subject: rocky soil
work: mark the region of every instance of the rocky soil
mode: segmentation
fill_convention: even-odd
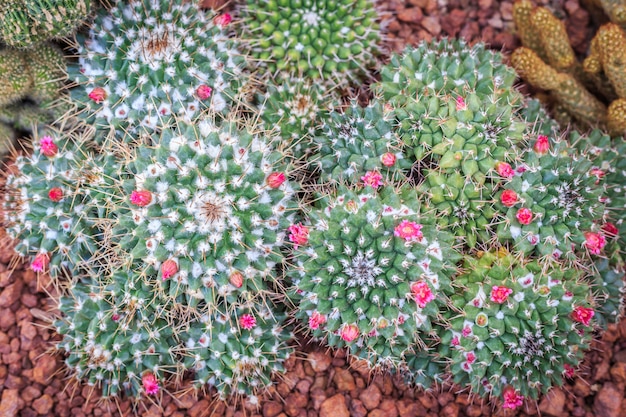
[[[128,400],[102,402],[96,389],[66,379],[63,366],[63,358],[50,352],[51,343],[59,337],[45,324],[56,306],[50,297],[55,291],[46,275],[38,276],[17,262],[12,262],[11,247],[0,246],[0,417],[63,416],[83,417],[138,416],[243,417],[484,417],[492,416],[607,417],[626,416],[626,321],[612,326],[593,346],[582,369],[562,389],[554,389],[537,403],[528,402],[520,410],[505,412],[452,386],[440,387],[432,392],[425,392],[408,387],[400,380],[387,375],[372,375],[357,363],[349,365],[343,352],[327,352],[314,345],[304,345],[288,363],[288,371],[256,408],[244,402],[235,406],[213,401],[211,393],[195,396],[191,391],[163,392],[156,400],[135,404]],[[512,24],[512,1],[482,0],[388,0],[382,5],[388,14],[388,46],[391,51],[401,51],[407,45],[435,37],[463,37],[471,42],[481,40],[506,53],[518,44],[510,31]],[[591,32],[588,15],[577,0],[544,0],[538,2],[548,5],[565,20],[576,50],[582,53],[587,47]],[[214,4],[220,0],[206,0]]]

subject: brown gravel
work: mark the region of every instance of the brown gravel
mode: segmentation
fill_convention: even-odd
[[[526,403],[522,410],[504,412],[453,387],[444,387],[429,393],[407,387],[402,381],[389,375],[371,375],[360,363],[349,365],[343,352],[328,352],[314,345],[303,346],[287,365],[288,371],[256,409],[247,404],[235,406],[213,401],[210,395],[196,396],[189,392],[161,396],[159,406],[147,401],[134,405],[128,400],[103,403],[94,388],[67,380],[63,371],[63,358],[48,353],[51,342],[59,338],[45,325],[44,318],[55,308],[47,293],[55,292],[46,276],[37,276],[22,265],[11,265],[10,249],[0,247],[0,417],[64,416],[81,417],[145,416],[200,417],[447,417],[526,417],[541,415],[555,417],[626,417],[626,321],[610,327],[602,339],[595,342],[583,368],[576,377],[562,388],[553,390],[537,403]],[[402,51],[407,44],[415,44],[424,39],[446,37],[462,37],[471,42],[484,41],[496,49],[508,52],[519,44],[512,34],[512,1],[481,0],[387,0],[381,7],[389,13],[388,46],[391,51]],[[564,19],[576,50],[581,54],[586,50],[591,33],[588,13],[580,7],[578,0],[541,0],[536,3],[549,6]],[[206,3],[223,4],[223,0],[206,0]]]

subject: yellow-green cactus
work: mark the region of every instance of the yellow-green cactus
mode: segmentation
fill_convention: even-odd
[[[522,78],[535,87],[550,91],[553,96],[576,118],[591,124],[604,121],[606,116],[606,107],[570,74],[558,72],[543,62],[535,52],[528,48],[520,47],[514,51],[511,57],[511,63]]]
[[[607,115],[607,125],[610,133],[615,135],[626,134],[626,99],[620,98],[611,103],[608,108]]]
[[[578,64],[569,40],[564,23],[553,15],[548,9],[541,7],[537,7],[531,14],[530,19],[531,25],[530,29],[539,37],[542,49],[546,57],[545,61],[559,71],[564,72],[574,73]]]
[[[613,23],[609,23],[601,26],[592,42],[590,56],[586,59],[584,68],[587,70],[597,70],[597,62],[601,65],[603,71],[613,87],[617,95],[621,98],[626,98],[626,33],[617,25]]]
[[[0,50],[0,106],[4,106],[15,102],[19,100],[31,90],[33,82],[28,73],[26,60],[23,53],[10,49]]]
[[[531,17],[534,7],[532,3],[528,0],[517,0],[514,5],[513,10],[513,17],[518,36],[520,37],[522,44],[526,47],[531,49],[537,53],[542,60],[546,60],[547,58],[541,42],[541,33],[534,29]]]
[[[617,24],[626,29],[626,0],[598,0],[601,6],[612,22]]]

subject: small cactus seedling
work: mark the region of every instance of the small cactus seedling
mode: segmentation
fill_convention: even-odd
[[[74,33],[77,27],[81,25],[88,15],[90,7],[90,0],[6,0],[0,7],[0,37],[8,45],[19,48],[29,48],[39,43],[56,38],[69,36]]]
[[[87,38],[79,37],[77,46],[79,55],[78,65],[69,67],[70,78],[78,85],[71,90],[71,99],[75,106],[78,116],[96,128],[96,140],[101,143],[111,136],[123,141],[130,141],[144,131],[149,133],[166,125],[174,116],[191,122],[207,109],[226,115],[236,102],[244,76],[241,71],[243,58],[232,41],[228,39],[223,26],[184,0],[165,1],[133,0],[127,3],[118,0],[110,11],[102,11],[97,15]]]
[[[363,187],[339,187],[335,193],[322,201],[319,206],[308,213],[311,222],[294,224],[289,229],[289,239],[294,245],[297,267],[292,273],[297,304],[296,317],[314,337],[325,339],[330,346],[340,347],[347,346],[351,353],[369,361],[371,365],[395,368],[402,365],[404,356],[424,347],[450,291],[450,279],[456,270],[455,261],[459,259],[458,253],[452,248],[453,236],[440,230],[434,214],[420,212],[420,205],[410,188],[397,189],[387,184],[374,184]]]
[[[256,64],[266,68],[267,73],[275,78],[305,77],[312,80],[318,80],[327,87],[346,87],[360,78],[376,65],[376,58],[380,53],[381,34],[378,13],[372,0],[265,0],[261,1],[247,0],[247,4],[241,10],[243,21],[239,24],[239,29],[248,46]]]
[[[563,385],[563,376],[571,376],[581,360],[585,349],[589,348],[592,337],[594,311],[589,285],[581,279],[580,271],[563,268],[559,265],[547,267],[534,261],[518,259],[503,250],[493,253],[484,253],[478,258],[466,258],[465,272],[453,281],[457,293],[452,298],[453,312],[450,318],[450,329],[442,339],[442,346],[449,347],[451,356],[450,371],[456,383],[470,386],[472,390],[482,396],[502,397],[505,408],[515,408],[521,404],[524,397],[536,398],[540,392],[545,393],[554,385]]]

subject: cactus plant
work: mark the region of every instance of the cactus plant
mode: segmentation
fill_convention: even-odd
[[[402,365],[404,356],[421,349],[431,334],[450,290],[450,280],[455,271],[455,262],[460,257],[452,246],[453,236],[438,229],[436,217],[431,213],[424,212],[410,188],[396,189],[391,185],[381,184],[362,187],[340,187],[308,213],[310,222],[293,224],[290,228],[289,239],[294,247],[297,266],[292,273],[297,303],[295,316],[314,337],[325,339],[328,346],[347,346],[352,354],[367,360],[374,366],[395,368]]]
[[[86,19],[90,9],[90,0],[6,0],[0,7],[0,37],[8,45],[19,48],[29,48],[39,43],[56,38],[67,37],[74,33],[76,29]]]
[[[381,54],[381,37],[378,13],[372,0],[343,0],[338,2],[330,0],[247,0],[246,5],[241,8],[242,21],[238,28],[255,62],[274,78],[287,79],[294,77],[305,77],[312,80],[318,80],[327,87],[347,87],[376,66],[376,57]]]
[[[328,119],[324,121],[319,135],[315,138],[316,148],[311,157],[311,165],[319,171],[322,183],[356,183],[363,180],[367,172],[374,171],[385,178],[400,181],[405,178],[404,173],[408,171],[411,165],[410,161],[404,157],[400,140],[394,130],[389,112],[380,101],[374,100],[363,109],[355,100],[341,113],[331,113]]]
[[[470,246],[489,240],[488,228],[494,214],[492,203],[494,185],[518,158],[517,143],[521,140],[525,124],[514,115],[520,98],[512,88],[514,73],[501,62],[501,57],[481,46],[469,47],[462,41],[443,40],[430,43],[423,43],[416,48],[410,48],[401,56],[394,56],[381,72],[382,80],[375,88],[389,103],[400,134],[405,145],[405,151],[415,163],[412,178],[419,192],[426,194],[430,202],[439,213],[441,225],[447,226]]]
[[[98,13],[87,37],[78,36],[79,62],[68,69],[70,78],[76,85],[71,91],[71,102],[76,106],[76,115],[96,129],[96,140],[101,144],[110,139],[129,141],[143,132],[150,133],[168,124],[174,116],[191,121],[208,109],[215,113],[227,114],[233,106],[237,106],[241,87],[245,80],[242,70],[243,57],[237,50],[234,42],[227,37],[224,26],[187,2],[176,0],[172,2],[141,0],[133,0],[128,3],[116,1],[112,9]]]
[[[442,345],[448,346],[451,352],[450,371],[456,383],[469,386],[479,395],[503,398],[505,408],[516,408],[525,396],[536,399],[540,392],[546,393],[553,385],[563,385],[563,375],[572,372],[580,364],[584,349],[588,348],[592,337],[594,310],[588,284],[582,280],[580,272],[574,269],[563,269],[556,265],[547,267],[534,261],[519,259],[503,250],[495,253],[484,252],[479,258],[467,258],[464,265],[465,272],[454,280],[456,294],[452,296],[453,313],[450,319],[450,329],[442,339]]]

